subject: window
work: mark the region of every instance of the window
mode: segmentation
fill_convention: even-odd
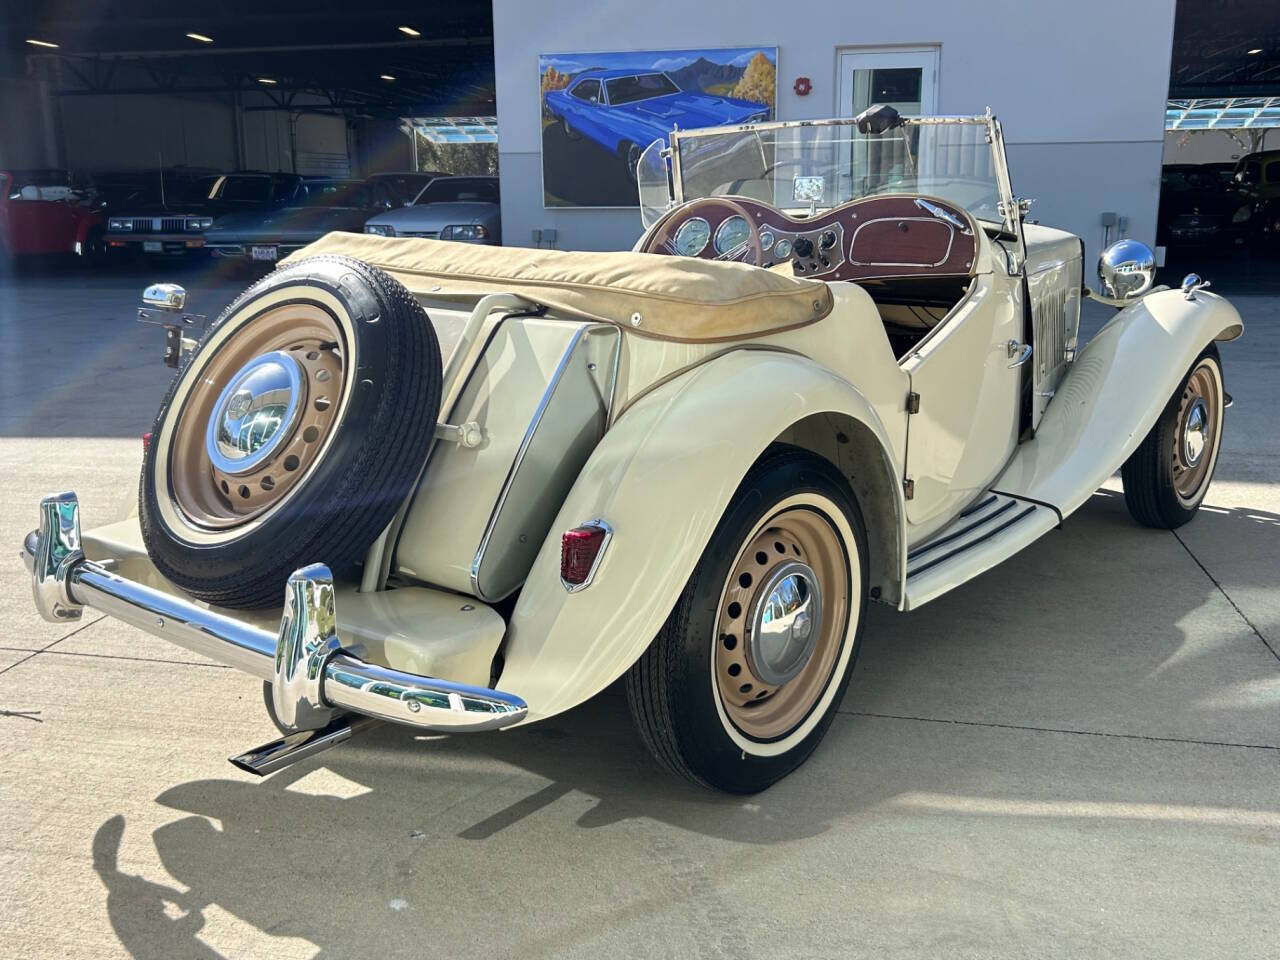
[[[601,85],[599,80],[590,79],[582,81],[578,84],[570,91],[571,95],[580,100],[592,102],[599,102],[601,99]]]
[[[251,203],[264,203],[271,197],[271,180],[265,176],[223,176],[210,193],[211,198],[230,202]]]
[[[680,92],[678,86],[662,72],[610,79],[607,83],[610,104],[615,105],[624,104]]]

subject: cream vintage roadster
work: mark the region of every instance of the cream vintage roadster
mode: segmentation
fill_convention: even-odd
[[[641,737],[668,769],[723,791],[757,792],[796,768],[822,740],[850,679],[870,601],[912,611],[993,567],[1061,524],[1119,467],[1132,516],[1146,526],[1174,528],[1193,517],[1212,479],[1229,402],[1216,343],[1241,336],[1239,313],[1192,275],[1180,289],[1154,288],[1151,252],[1129,240],[1103,252],[1097,295],[1083,287],[1080,239],[1031,222],[1011,187],[996,117],[904,117],[879,106],[852,120],[773,123],[676,132],[644,153],[636,167],[646,231],[632,252],[576,253],[333,233],[294,255],[232,303],[201,336],[178,287],[151,288],[142,318],[164,324],[174,376],[144,451],[137,516],[83,531],[74,494],[48,496],[24,551],[40,613],[67,622],[89,607],[259,677],[282,738],[232,759],[263,774],[342,741],[379,720],[451,734],[536,722],[564,712],[622,678]],[[1098,296],[1121,309],[1087,345],[1076,341],[1082,296]]]

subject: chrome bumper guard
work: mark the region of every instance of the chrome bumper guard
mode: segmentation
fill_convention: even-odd
[[[436,732],[468,732],[497,729],[523,720],[528,706],[516,696],[498,691],[394,670],[361,660],[357,648],[344,647],[338,634],[332,573],[321,563],[299,569],[287,579],[283,616],[276,635],[188,600],[127,579],[86,558],[82,550],[78,500],[73,492],[48,496],[40,502],[40,528],[27,535],[22,556],[31,575],[35,605],[46,621],[63,622],[78,620],[87,606],[270,683],[275,714],[282,725],[298,732],[231,761],[256,773],[267,773],[344,740],[368,723],[343,716],[348,713]]]

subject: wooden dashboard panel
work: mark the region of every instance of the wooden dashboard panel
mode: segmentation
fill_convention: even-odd
[[[938,198],[907,195],[862,197],[809,219],[796,218],[757,200],[743,197],[727,197],[746,210],[765,239],[764,267],[790,260],[797,275],[827,280],[860,280],[918,276],[966,276],[973,272],[977,249],[976,231],[980,228],[964,209]],[[708,197],[698,215],[712,221],[712,229],[733,214],[727,207],[721,214],[705,209],[717,199]],[[679,208],[665,224],[665,236],[671,236],[681,223]],[[656,248],[652,252],[672,252]]]

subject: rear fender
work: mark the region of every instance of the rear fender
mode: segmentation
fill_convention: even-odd
[[[1242,336],[1243,322],[1230,302],[1205,290],[1197,291],[1189,301],[1179,289],[1153,293],[1118,312],[1081,351],[1056,391],[1032,440],[1023,443],[993,488],[997,491],[1049,503],[1064,516],[1078,508],[1129,456],[1148,433],[1198,355],[1213,341],[1230,341]]]
[[[777,439],[802,440],[826,416],[864,441],[860,451],[880,460],[858,468],[882,477],[870,486],[854,477],[854,490],[879,491],[888,502],[862,503],[864,513],[890,529],[892,581],[895,592],[903,580],[905,559],[902,489],[883,422],[870,402],[851,385],[810,359],[789,353],[744,349],[723,354],[665,383],[635,402],[608,431],[583,469],[539,551],[509,623],[500,684],[529,703],[529,719],[541,719],[569,709],[608,686],[638,659],[665,621],[743,476],[766,448]],[[590,586],[570,594],[560,580],[560,540],[562,532],[599,517],[614,531]]]

